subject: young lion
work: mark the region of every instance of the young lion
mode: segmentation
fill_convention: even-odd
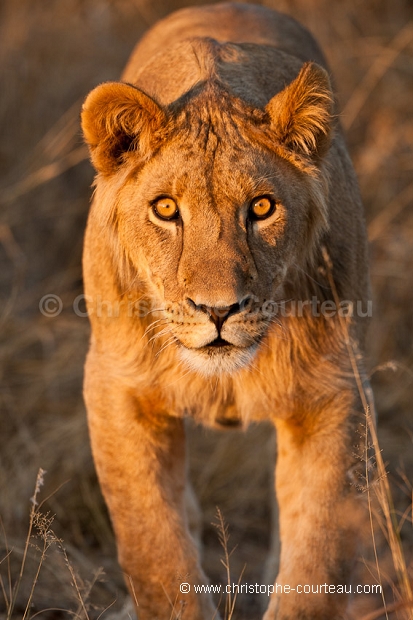
[[[348,601],[341,591],[349,582],[357,544],[354,521],[360,502],[352,479],[363,412],[359,391],[364,322],[350,310],[366,307],[369,292],[364,220],[357,184],[336,117],[334,97],[322,53],[309,33],[289,17],[263,7],[231,3],[180,10],[154,26],[139,43],[119,83],[103,83],[89,94],[82,109],[82,128],[97,172],[95,193],[85,238],[84,279],[93,335],[86,365],[85,393],[93,452],[98,474],[115,529],[121,565],[136,600],[139,620],[165,620],[171,617],[170,601],[176,601],[174,616],[197,620],[217,618],[210,596],[194,593],[194,585],[207,583],[188,525],[185,504],[185,416],[210,425],[246,424],[250,421],[271,420],[276,425],[278,446],[276,485],[281,543],[279,587],[271,599],[264,620],[332,620],[344,617]],[[328,584],[319,594],[302,594],[298,587]],[[177,594],[180,581],[188,582],[190,591]]]

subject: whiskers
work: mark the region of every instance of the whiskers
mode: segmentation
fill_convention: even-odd
[[[275,325],[281,329],[281,333],[278,331],[272,330],[271,332],[277,339],[284,340],[290,340],[286,326],[278,317],[274,317],[269,321],[269,325]],[[267,346],[269,346],[268,343]]]
[[[166,325],[169,324],[169,320],[166,318],[162,318],[152,322],[145,330],[143,336],[142,334],[141,340],[149,335],[151,331],[162,326],[162,325]]]
[[[147,340],[144,344],[144,348],[148,347],[151,343],[153,349],[157,342],[167,336],[166,340],[162,342],[160,347],[155,354],[155,359],[158,359],[162,352],[179,340],[172,332],[171,324],[169,318],[163,317],[152,322],[147,326],[140,340],[147,338]],[[154,330],[159,330],[154,333]]]
[[[156,354],[154,358],[158,358],[160,354],[173,344],[174,342],[178,342],[178,340],[176,336],[172,334],[166,341]]]
[[[153,347],[155,343],[158,339],[159,339],[168,334],[171,333],[171,329],[170,325],[168,321],[166,321],[166,326],[158,332],[151,336],[145,344],[145,346],[148,346],[151,342]]]
[[[158,307],[160,308],[155,308],[147,311],[143,316],[143,318],[147,317],[150,314],[157,312],[164,312],[165,310],[165,308],[163,307]]]

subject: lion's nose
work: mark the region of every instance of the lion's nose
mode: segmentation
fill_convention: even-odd
[[[192,307],[203,312],[208,315],[210,319],[215,325],[219,334],[223,325],[223,324],[228,317],[239,312],[241,310],[241,306],[239,303],[235,303],[229,306],[212,307],[202,304],[197,305],[194,301],[189,298],[187,300]]]
[[[225,307],[218,307],[214,308],[202,307],[201,310],[207,313],[215,325],[219,333],[220,333],[222,326],[224,322],[228,317],[231,313],[231,308],[238,306],[240,304],[233,304],[233,306]]]

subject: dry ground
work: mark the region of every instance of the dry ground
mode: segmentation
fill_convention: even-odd
[[[11,554],[12,579],[16,579],[21,560],[37,468],[47,469],[43,497],[53,494],[43,508],[55,515],[53,529],[62,538],[80,589],[85,588],[102,565],[107,577],[98,579],[88,600],[89,618],[97,618],[104,607],[116,601],[112,610],[122,604],[125,594],[122,576],[116,563],[113,536],[96,481],[89,449],[81,391],[82,369],[89,333],[87,320],[74,314],[73,303],[82,290],[80,262],[83,232],[93,176],[79,136],[78,115],[82,99],[98,82],[117,78],[137,38],[156,19],[190,2],[183,0],[55,0],[2,0],[0,6],[0,76],[1,169],[0,282],[1,315],[0,366],[2,377],[1,403],[0,512]],[[409,0],[268,0],[262,3],[288,11],[309,27],[322,44],[336,79],[350,148],[360,182],[371,239],[371,267],[374,301],[369,353],[379,417],[379,435],[399,516],[404,512],[403,545],[411,568],[413,541],[411,513],[413,466],[413,313],[413,179],[413,3]],[[216,532],[212,525],[216,505],[220,505],[232,532],[231,545],[238,545],[232,559],[235,579],[246,562],[245,580],[257,579],[269,541],[269,492],[273,439],[267,428],[254,428],[247,436],[193,431],[192,474],[205,514],[206,567],[214,581],[223,575]],[[46,608],[57,607],[77,611],[79,600],[59,545],[51,545],[34,592],[32,614]],[[22,618],[36,568],[31,547],[13,618]],[[39,299],[51,292],[64,299],[63,311],[58,318],[48,318],[39,313]],[[237,619],[258,617],[255,599],[239,599]],[[66,612],[42,612],[38,617],[49,619],[69,617]],[[384,547],[379,549],[383,570],[390,570]],[[4,584],[8,579],[6,560],[0,566]],[[0,591],[0,616],[4,618],[5,604]],[[0,560],[7,554],[2,536]]]

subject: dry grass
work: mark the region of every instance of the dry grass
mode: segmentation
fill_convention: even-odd
[[[373,395],[370,386],[366,387],[360,374],[358,363],[360,356],[357,344],[351,338],[347,319],[340,316],[340,327],[346,347],[365,415],[365,439],[364,452],[365,468],[363,484],[363,490],[367,496],[370,532],[374,557],[375,571],[370,570],[370,574],[381,587],[382,608],[387,618],[390,611],[402,611],[404,617],[408,620],[413,620],[413,600],[411,578],[408,569],[400,536],[400,523],[395,509],[388,476],[378,440],[376,423],[377,417]],[[384,581],[382,576],[381,563],[378,552],[378,545],[375,528],[378,523],[386,539],[392,559],[396,580],[392,583],[393,593],[399,600],[396,606],[387,604]],[[329,282],[336,304],[340,302],[333,276],[333,265],[325,247],[323,253]],[[380,609],[368,614],[367,618],[373,614],[380,615]],[[373,495],[374,493],[379,511],[375,510]]]
[[[55,515],[53,527],[57,541],[64,537],[66,554],[80,584],[93,579],[96,569],[103,565],[108,579],[96,583],[87,600],[89,618],[96,619],[109,604],[115,612],[122,604],[125,593],[122,574],[116,564],[113,537],[92,466],[81,394],[82,367],[89,333],[87,321],[75,315],[71,304],[81,290],[80,257],[92,176],[79,135],[78,116],[81,100],[97,82],[117,78],[138,36],[151,22],[187,2],[136,0],[51,0],[47,5],[26,0],[3,0],[0,6],[0,69],[3,87],[0,108],[1,135],[0,156],[1,169],[0,280],[1,319],[0,368],[2,376],[0,478],[1,514],[11,554],[0,566],[4,584],[8,584],[8,564],[12,584],[19,578],[22,558],[26,561],[11,617],[20,618],[53,607],[84,615],[62,554],[55,543],[49,547],[34,589],[29,610],[25,612],[39,561],[31,544],[24,553],[32,485],[40,466],[47,470],[45,496],[52,494],[45,509]],[[347,0],[335,3],[323,0],[279,0],[276,5],[309,26],[322,44],[336,79],[349,143],[365,203],[371,243],[371,269],[375,310],[368,345],[379,420],[378,434],[393,499],[388,515],[380,506],[375,528],[380,573],[386,587],[388,617],[401,619],[406,612],[399,604],[403,579],[394,587],[400,560],[392,558],[380,528],[396,537],[390,544],[404,551],[402,574],[412,576],[413,530],[411,524],[413,464],[413,312],[413,209],[413,114],[413,4],[407,0]],[[240,575],[246,563],[245,581],[258,581],[269,542],[271,463],[274,442],[267,428],[252,428],[246,437],[235,432],[221,435],[193,428],[192,476],[205,512],[205,564],[213,582],[226,579],[226,569],[219,563],[219,541],[212,524],[218,504],[231,528],[231,544],[237,547],[231,558],[233,575]],[[48,292],[63,298],[63,313],[56,319],[45,318],[38,310],[39,300]],[[258,600],[239,596],[234,619],[257,617]],[[44,619],[67,618],[67,613],[52,611],[39,614]],[[0,617],[7,618],[7,610],[0,593]],[[7,555],[3,537],[1,559]]]

